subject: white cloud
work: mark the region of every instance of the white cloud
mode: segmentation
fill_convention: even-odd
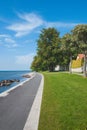
[[[9,38],[10,36],[11,35],[5,34],[0,34],[0,38]]]
[[[65,28],[69,28],[73,27],[77,25],[77,23],[70,23],[58,22],[45,22],[45,26],[48,27],[52,27]]]
[[[19,44],[15,43],[11,46],[14,47],[18,47],[18,45]]]
[[[16,42],[10,35],[6,34],[0,34],[0,45],[4,46],[8,48],[11,48],[18,47],[18,44]]]
[[[5,42],[10,43],[15,43],[15,40],[14,40],[10,38],[5,38]]]
[[[16,22],[8,26],[7,29],[8,29],[15,32],[15,37],[20,37],[28,34],[32,32],[32,31],[37,32],[38,29],[38,33],[40,29],[46,27],[44,28],[49,27],[55,27],[59,29],[63,28],[66,29],[70,29],[80,23],[69,23],[65,22],[67,23],[63,22],[55,21],[53,22],[44,20],[38,15],[34,13],[26,13],[20,14],[22,13],[17,13],[18,19],[22,22]]]
[[[28,13],[22,14],[18,13],[19,18],[23,19],[35,25],[35,26],[38,25],[36,26],[41,25],[42,25],[43,21],[40,17],[40,16],[37,15],[33,13]]]
[[[29,33],[36,28],[42,25],[43,25],[43,20],[37,15],[33,13],[27,14],[28,13],[22,14],[18,13],[18,17],[22,20],[25,20],[19,23],[15,23],[7,27],[7,29],[11,30],[16,32],[15,36],[18,37],[20,37]]]
[[[29,65],[29,68],[33,60],[33,57],[36,55],[33,53],[29,53],[31,54],[24,55],[16,56],[16,64]]]
[[[7,43],[9,44],[5,44],[5,47],[9,48],[13,48],[18,47],[18,44],[14,43],[14,44]]]
[[[29,44],[35,43],[35,40],[33,39],[30,39],[26,40],[22,43],[27,44],[28,44],[31,43]]]

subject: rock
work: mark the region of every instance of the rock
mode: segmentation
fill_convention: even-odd
[[[4,86],[2,85],[4,84],[0,82],[0,87]]]
[[[30,78],[32,77],[29,75],[24,75],[21,77]]]
[[[12,79],[10,80],[2,80],[0,83],[0,87],[5,86],[9,86],[13,83],[16,82],[20,82],[20,80],[16,79]]]
[[[9,82],[4,85],[5,86],[10,86],[12,84]]]
[[[15,82],[20,82],[20,80],[15,79]]]
[[[16,81],[13,79],[9,81],[12,83]]]

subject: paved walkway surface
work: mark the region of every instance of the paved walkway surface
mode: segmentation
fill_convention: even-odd
[[[40,111],[41,107],[42,97],[44,85],[44,77],[45,76],[41,75],[42,77],[40,85],[37,93],[34,101],[30,112],[26,122],[25,126],[23,130],[38,130],[39,121],[40,115]]]
[[[42,77],[40,74],[36,74],[34,78],[33,78],[29,81],[28,81],[22,85],[18,87],[10,92],[9,93],[8,95],[4,97],[0,97],[0,130],[23,130],[27,119],[30,111],[32,107],[33,102],[38,91],[38,90]],[[29,130],[31,129],[26,129]]]

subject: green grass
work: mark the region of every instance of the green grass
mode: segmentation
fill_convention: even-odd
[[[65,73],[46,73],[48,72],[44,73],[43,72],[45,80],[43,96],[42,102],[40,119],[39,126],[38,130],[87,130],[86,127],[87,129],[87,78],[84,78],[78,75]]]

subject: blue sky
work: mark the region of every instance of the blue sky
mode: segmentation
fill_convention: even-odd
[[[39,36],[40,32],[42,28],[54,27],[60,32],[60,36],[62,36],[66,33],[73,29],[77,24],[87,24],[87,1],[85,0],[4,0],[0,1],[0,70],[26,70],[30,68],[30,65],[36,53],[37,45],[37,40]]]

